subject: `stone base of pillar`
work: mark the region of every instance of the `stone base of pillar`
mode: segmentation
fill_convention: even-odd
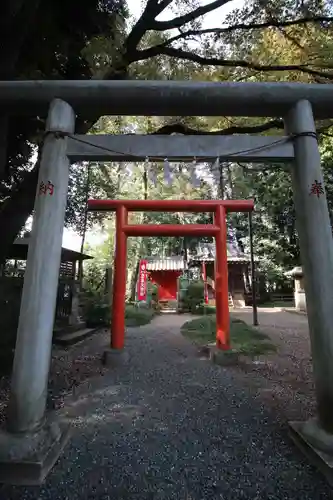
[[[231,366],[239,364],[239,353],[231,349],[227,351],[224,351],[216,347],[214,347],[210,349],[209,357],[212,362],[221,366]]]
[[[309,460],[325,477],[330,485],[333,486],[333,435],[328,433],[319,427],[316,419],[311,419],[306,422],[289,422],[289,430],[290,436],[299,449],[300,449]]]
[[[13,434],[5,431],[0,431],[0,483],[15,485],[39,485],[43,483],[46,477],[56,462],[58,458],[69,439],[70,435],[71,427],[69,422],[61,421],[50,415],[45,422],[44,425],[33,433]]]
[[[110,367],[115,367],[123,364],[128,361],[129,357],[129,356],[128,352],[127,352],[122,349],[114,349],[110,348],[106,350],[105,350],[102,357],[102,361],[103,365]]]

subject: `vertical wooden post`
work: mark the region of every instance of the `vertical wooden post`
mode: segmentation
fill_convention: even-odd
[[[252,300],[253,322],[254,327],[259,325],[258,319],[257,298],[256,278],[255,271],[254,249],[253,246],[253,233],[252,216],[252,212],[249,212],[248,215],[249,234],[250,244],[250,248],[251,270],[251,280]]]
[[[85,240],[86,236],[87,229],[88,215],[88,204],[90,184],[91,170],[90,165],[88,162],[87,171],[87,177],[85,191],[85,207],[83,229],[80,251],[81,255],[81,259],[79,261],[78,279],[80,288],[80,290],[82,289],[83,273],[83,264],[82,255],[84,251]]]
[[[204,260],[202,263],[202,278],[204,282],[204,303],[207,305],[209,301],[208,298],[208,293],[207,280],[206,263]]]
[[[226,213],[223,206],[218,206],[215,215],[215,224],[219,226],[220,230],[215,239],[216,241],[215,279],[216,320],[216,344],[219,349],[226,350],[230,350],[230,321],[229,314],[228,291],[228,274],[227,251],[227,236]]]
[[[111,309],[112,305],[112,301],[113,283],[113,266],[111,266],[106,268],[105,273],[105,293],[108,299],[108,303]]]
[[[116,209],[116,243],[114,269],[113,294],[112,307],[111,330],[111,349],[123,349],[124,345],[125,327],[125,305],[126,285],[127,249],[127,237],[122,228],[127,224],[128,216],[127,209],[122,205]]]

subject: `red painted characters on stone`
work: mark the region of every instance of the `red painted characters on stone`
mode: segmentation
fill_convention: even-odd
[[[46,183],[45,183],[42,181],[39,185],[39,195],[44,195],[48,194],[51,196],[53,196],[54,192],[54,184],[51,183],[51,181],[49,181]]]
[[[317,180],[315,180],[311,186],[310,191],[310,195],[314,195],[318,198],[322,195],[324,195],[324,189],[322,185],[322,183]]]

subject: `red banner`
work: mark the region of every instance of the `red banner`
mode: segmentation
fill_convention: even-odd
[[[147,297],[147,261],[145,260],[141,260],[139,266],[139,272],[138,287],[137,291],[138,301],[145,301]]]

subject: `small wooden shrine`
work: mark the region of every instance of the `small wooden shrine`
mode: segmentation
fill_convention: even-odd
[[[30,234],[26,233],[23,238],[17,238],[12,245],[8,253],[5,263],[0,270],[0,287],[2,299],[0,302],[1,318],[1,324],[11,330],[16,331],[17,324],[27,256],[29,246]],[[74,324],[80,322],[77,307],[78,279],[78,263],[83,260],[92,259],[92,257],[63,247],[61,253],[61,262],[59,271],[59,275],[56,310],[55,317],[55,324]]]
[[[215,259],[215,243],[206,243],[198,246],[196,250],[188,253],[187,261],[184,256],[156,257],[146,257],[140,262],[144,262],[148,281],[157,286],[157,300],[162,310],[177,310],[179,286],[179,279],[185,271],[202,278],[205,283],[205,293],[203,299],[207,304],[215,305],[214,265]],[[247,304],[247,300],[251,293],[250,262],[250,256],[246,255],[242,249],[232,242],[228,242],[227,246],[229,277],[228,281],[229,287],[229,300],[230,306],[243,307]]]
[[[240,307],[244,307],[247,302],[247,298],[250,294],[251,289],[250,272],[250,257],[234,242],[227,241],[228,268],[229,302],[231,306]],[[188,268],[197,268],[201,269],[201,275],[206,283],[206,292],[207,290],[206,302],[211,305],[215,305],[214,267],[215,257],[215,243],[205,243],[199,245],[196,251],[189,256],[188,263]]]
[[[183,256],[173,256],[171,257],[158,258],[156,257],[150,257],[146,259],[147,265],[147,273],[149,281],[153,284],[157,286],[157,299],[162,310],[176,310],[178,302],[178,280],[179,278],[187,268],[187,264]]]

